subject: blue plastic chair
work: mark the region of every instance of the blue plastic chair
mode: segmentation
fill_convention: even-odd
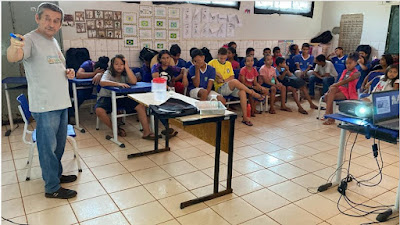
[[[33,157],[34,149],[36,145],[36,128],[32,131],[28,129],[29,121],[30,123],[31,113],[29,109],[29,105],[26,97],[23,93],[17,97],[17,101],[21,104],[18,107],[23,119],[24,123],[23,137],[22,138],[24,143],[32,145],[29,151],[29,155],[27,163],[28,169],[26,179],[26,181],[29,181],[30,179],[31,170]],[[76,134],[74,129],[73,126],[68,124],[67,131],[67,136],[68,140],[70,140],[73,146],[74,156],[77,160],[78,171],[82,173],[82,170],[80,162],[79,155],[77,151],[77,145],[75,140]],[[26,134],[32,134],[31,141],[27,141],[26,138]]]

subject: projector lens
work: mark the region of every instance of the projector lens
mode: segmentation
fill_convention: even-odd
[[[364,105],[360,105],[355,108],[355,114],[359,117],[366,118],[364,117],[369,117],[371,114],[371,108]]]

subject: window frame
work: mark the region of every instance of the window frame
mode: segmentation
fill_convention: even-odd
[[[262,9],[256,8],[256,5],[254,1],[254,14],[277,14],[282,15],[280,14],[293,15],[299,15],[311,18],[313,17],[314,7],[315,2],[313,0],[311,3],[311,9],[309,13],[303,13],[287,12],[279,10],[272,10]]]

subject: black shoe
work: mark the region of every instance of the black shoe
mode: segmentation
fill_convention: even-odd
[[[72,125],[76,125],[75,118],[76,117],[69,117],[68,120],[68,124]]]
[[[77,180],[77,176],[75,175],[62,175],[60,179],[60,183],[69,183],[73,182]]]
[[[168,128],[168,134],[170,134],[170,135],[174,133],[176,131],[172,128]],[[161,131],[161,133],[162,135],[166,135],[167,134],[167,130],[165,130]]]
[[[60,187],[56,192],[50,193],[45,193],[45,197],[48,198],[68,199],[71,198],[75,197],[77,194],[77,192],[73,190],[67,189]]]

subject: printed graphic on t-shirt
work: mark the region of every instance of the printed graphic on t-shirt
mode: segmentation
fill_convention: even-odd
[[[47,56],[47,60],[49,64],[58,64],[62,63],[62,61],[59,56]]]

